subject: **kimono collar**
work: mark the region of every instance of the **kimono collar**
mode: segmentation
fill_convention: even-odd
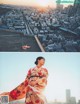
[[[39,67],[39,68],[36,66],[35,65],[35,69],[41,70],[42,68],[43,67]]]

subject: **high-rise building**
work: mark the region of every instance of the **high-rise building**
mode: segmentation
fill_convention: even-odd
[[[78,14],[76,15],[80,15],[80,0],[75,0],[74,3],[74,12]]]
[[[80,104],[80,100],[78,100],[78,104]]]
[[[76,98],[75,97],[71,97],[71,104],[76,104]]]
[[[61,4],[61,0],[57,0],[56,3],[56,7],[58,10],[62,10],[63,9],[63,5]]]
[[[69,104],[70,104],[71,94],[70,89],[67,89],[66,92],[66,103]]]
[[[56,0],[57,6],[61,4],[61,0],[57,0],[57,2]]]
[[[80,0],[76,0],[74,1],[74,5],[77,9],[78,8],[80,7]]]

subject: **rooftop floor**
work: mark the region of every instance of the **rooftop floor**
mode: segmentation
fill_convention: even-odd
[[[7,51],[22,52],[41,52],[41,51],[34,37],[35,36],[25,36],[21,33],[20,33],[9,31],[0,30],[0,51],[4,52]],[[26,50],[22,49],[23,44],[24,45],[27,45],[31,47],[27,49]]]

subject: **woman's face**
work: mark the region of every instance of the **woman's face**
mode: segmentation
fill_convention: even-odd
[[[39,61],[38,59],[38,64],[43,65],[44,65],[45,61],[44,59],[40,59]]]

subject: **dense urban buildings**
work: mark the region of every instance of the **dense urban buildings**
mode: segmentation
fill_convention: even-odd
[[[50,8],[48,5],[48,7],[44,9],[45,8],[29,7],[13,6],[5,5],[1,5],[0,8],[4,11],[3,9],[6,8],[7,8],[7,11],[0,15],[0,29],[18,32],[20,32],[25,36],[36,36],[41,44],[45,52],[80,52],[80,7],[79,9],[80,4],[74,3],[74,6],[70,5],[67,7],[63,8],[63,6],[64,5],[60,4],[60,0],[58,0],[57,7],[56,9]],[[74,1],[77,2],[77,0]],[[79,3],[79,0],[78,1]]]

